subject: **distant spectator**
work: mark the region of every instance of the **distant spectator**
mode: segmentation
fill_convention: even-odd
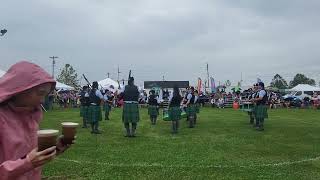
[[[221,98],[223,97],[219,98],[217,105],[218,108],[224,108],[224,104],[225,102],[223,98]]]
[[[319,97],[317,93],[314,93],[313,97],[312,98],[313,107],[316,109],[320,107],[320,101]]]

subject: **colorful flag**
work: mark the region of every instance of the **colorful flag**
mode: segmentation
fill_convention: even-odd
[[[206,83],[202,83],[202,92],[201,90],[202,94],[206,95]]]
[[[202,82],[201,78],[198,78],[198,93],[201,93],[202,91]]]
[[[213,77],[210,78],[211,82],[211,91],[212,93],[216,93],[216,88],[215,81]]]

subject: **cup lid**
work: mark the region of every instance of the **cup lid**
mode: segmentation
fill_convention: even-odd
[[[38,137],[44,137],[57,136],[59,132],[59,130],[47,129],[45,130],[41,130],[37,131]]]
[[[69,122],[64,122],[60,124],[64,127],[78,127],[79,125],[79,123]]]

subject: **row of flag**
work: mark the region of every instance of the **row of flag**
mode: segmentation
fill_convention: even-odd
[[[198,89],[197,89],[199,93],[203,93],[207,91],[205,91],[205,86],[203,86],[203,83],[201,78],[198,78],[198,83],[197,85]],[[210,80],[210,88],[212,93],[215,93],[216,92],[216,88],[215,81],[213,77],[211,77]]]

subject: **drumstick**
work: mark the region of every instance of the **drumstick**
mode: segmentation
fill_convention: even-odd
[[[47,111],[41,103],[41,105],[42,108],[46,113]]]

